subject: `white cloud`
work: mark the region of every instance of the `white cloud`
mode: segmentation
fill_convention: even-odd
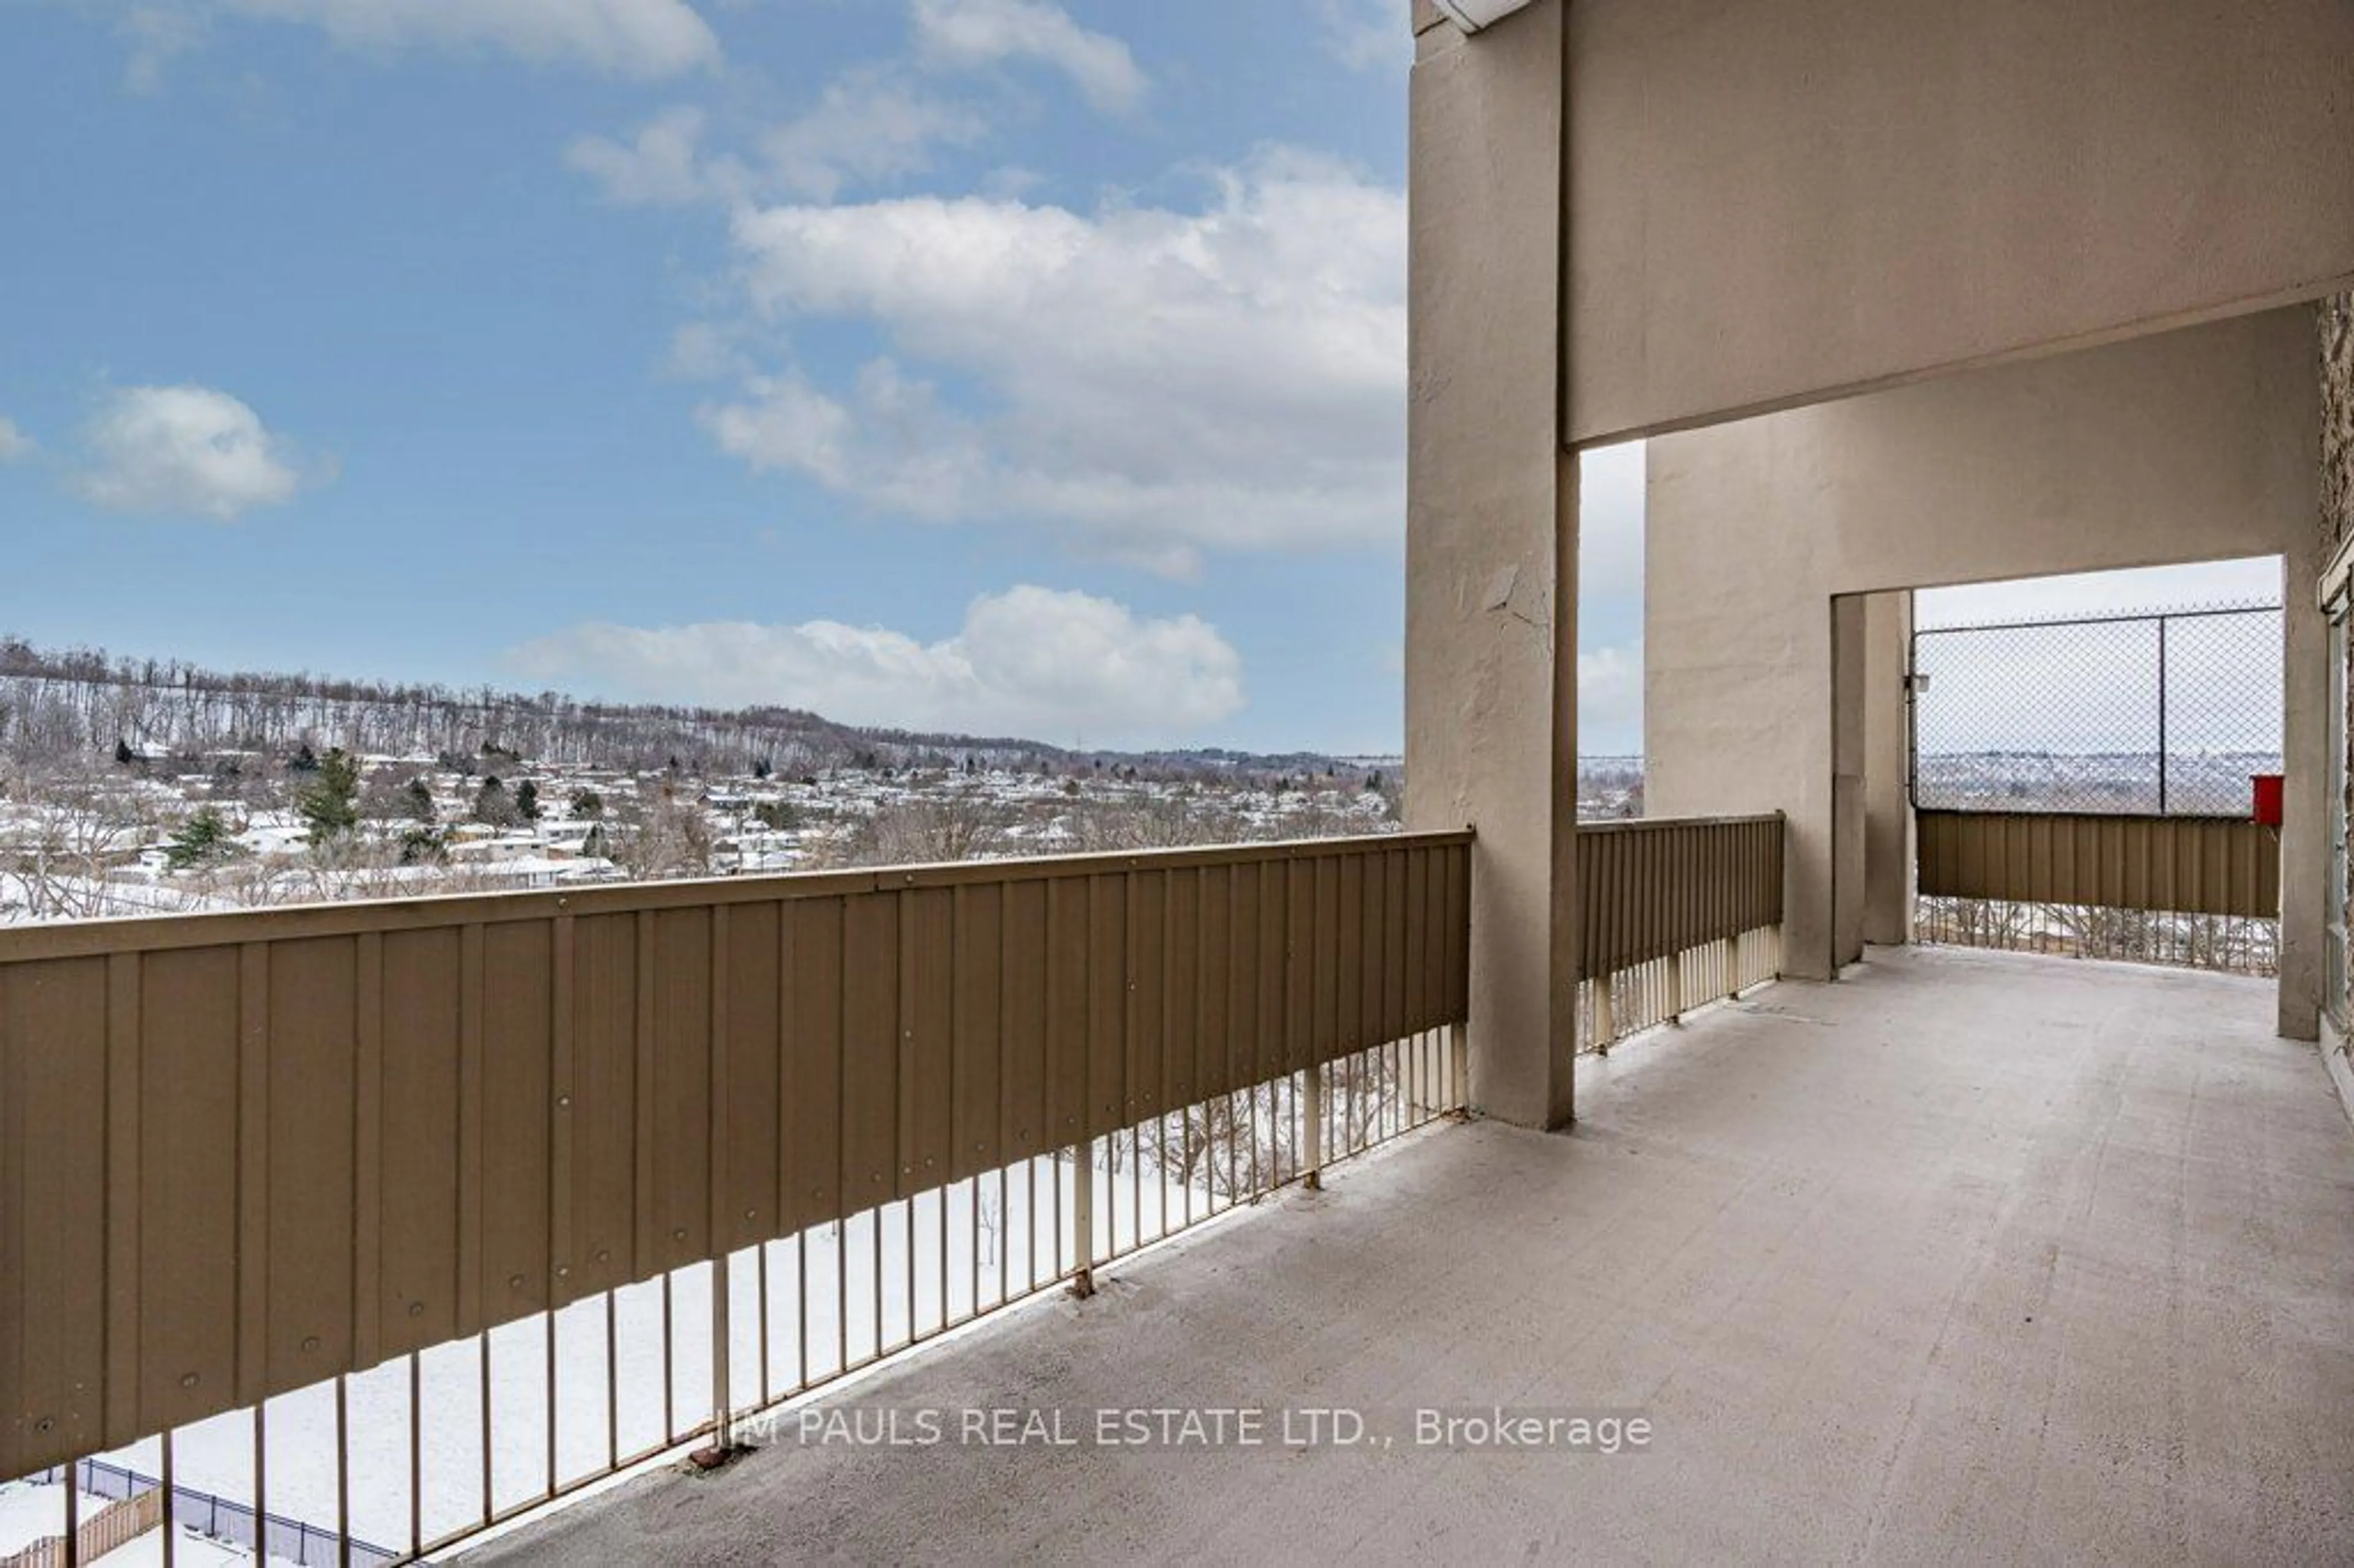
[[[1042,0],[914,0],[913,14],[918,55],[930,65],[968,70],[1010,59],[1034,59],[1063,71],[1097,110],[1122,111],[1135,107],[1146,94],[1150,83],[1127,46],[1114,37],[1083,28],[1059,5]]]
[[[306,471],[281,438],[270,431],[253,409],[228,393],[198,386],[131,387],[113,393],[84,433],[85,458],[72,485],[88,502],[112,511],[206,516],[228,522],[253,508],[287,503],[317,475]]]
[[[567,162],[598,183],[609,199],[631,206],[682,206],[708,200],[729,204],[778,196],[831,202],[851,186],[883,184],[929,171],[938,146],[971,144],[987,133],[988,123],[974,109],[937,96],[886,70],[860,69],[833,80],[804,115],[770,126],[751,140],[756,150],[745,155],[706,150],[708,117],[696,107],[673,108],[648,121],[627,143],[599,136],[581,137],[567,150]]]
[[[928,171],[935,146],[969,144],[981,139],[988,131],[987,122],[972,109],[937,98],[885,71],[859,69],[831,82],[811,111],[769,132],[759,143],[776,187],[789,195],[830,202],[851,184],[874,184]]]
[[[724,173],[706,164],[700,152],[707,118],[700,109],[683,107],[666,111],[643,125],[631,142],[625,143],[597,136],[581,137],[567,149],[567,161],[576,169],[594,178],[610,200],[633,206],[684,206],[724,194]]]
[[[957,636],[926,645],[899,631],[822,621],[783,626],[726,621],[649,630],[596,622],[567,629],[516,649],[510,658],[521,675],[613,699],[736,705],[770,704],[806,708],[843,722],[1053,739],[1083,733],[1090,743],[1122,745],[1172,740],[1227,718],[1244,704],[1241,659],[1214,628],[1192,615],[1144,620],[1119,603],[1088,595],[1024,586],[974,600]]]
[[[0,416],[0,464],[14,462],[30,457],[37,449],[37,443],[9,418]]]
[[[2124,613],[2253,602],[2282,603],[2283,566],[2277,556],[2240,560],[2090,573],[1921,590],[1915,597],[1915,624],[1925,627]]]
[[[415,46],[496,49],[536,64],[566,64],[619,76],[659,79],[718,65],[721,56],[718,39],[688,0],[212,0],[216,9],[253,18],[316,26],[341,46],[383,51]]]
[[[207,30],[203,16],[183,5],[157,1],[133,5],[117,24],[116,31],[132,47],[125,74],[126,86],[135,92],[152,92],[160,87],[164,70],[174,58],[200,46]]]
[[[1577,663],[1579,752],[1588,756],[1629,756],[1641,754],[1644,709],[1644,667],[1642,644],[1638,642],[1579,652]]]
[[[1580,595],[1582,600],[1625,599],[1639,607],[1643,594],[1647,482],[1646,443],[1637,440],[1587,450],[1580,454]]]
[[[1007,517],[1041,521],[1096,550],[1184,574],[1204,549],[1318,548],[1394,540],[1402,524],[1405,334],[1404,194],[1303,154],[1276,153],[1215,176],[1215,197],[1199,213],[1110,204],[1092,214],[981,197],[742,209],[734,223],[739,281],[753,313],[770,326],[823,318],[872,323],[891,348],[847,386],[823,387],[791,369],[748,379],[740,398],[703,411],[721,446],[756,466],[794,471],[883,509],[942,521]]]

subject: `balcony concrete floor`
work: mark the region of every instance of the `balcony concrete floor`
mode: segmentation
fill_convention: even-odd
[[[837,1397],[860,1407],[1347,1404],[1401,1440],[1391,1451],[768,1447],[714,1478],[658,1474],[576,1506],[475,1554],[482,1563],[861,1560],[1286,1560],[2354,1561],[2354,1140],[2313,1047],[2274,1039],[2266,983],[2031,957],[1885,951],[1838,987],[1783,985],[1585,1065],[1577,1130],[1551,1138],[1488,1123],[1440,1129],[1335,1173],[1326,1194],[1296,1193],[1117,1269],[1100,1298],[1023,1310]],[[1658,1434],[1642,1455],[1415,1451],[1405,1445],[1413,1407],[1493,1404],[1644,1410]]]

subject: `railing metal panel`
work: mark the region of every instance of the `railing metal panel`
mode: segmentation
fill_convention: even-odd
[[[0,935],[0,1477],[74,1459],[939,1188],[955,1180],[1113,1135],[1153,1117],[1461,1022],[1468,996],[1469,834],[1457,833],[379,904],[28,928]]]
[[[1686,1012],[1772,980],[1779,973],[1783,904],[1782,817],[1773,816],[1724,819],[1659,819],[1580,824],[1576,848],[1582,915],[1575,1026],[1581,1048],[1602,1053],[1628,1035],[1680,1019]]]
[[[1916,813],[1920,893],[1924,895],[2276,919],[2280,904],[2280,853],[2278,831],[2247,820],[2093,814],[1923,811]]]
[[[1722,819],[1659,819],[1580,824],[1575,838],[1581,907],[1581,977],[1599,977],[1780,923],[1783,912],[1782,818],[1778,815]]]

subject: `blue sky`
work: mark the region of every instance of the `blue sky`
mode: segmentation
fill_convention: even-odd
[[[232,669],[290,670],[661,701],[801,705],[850,721],[1025,735],[1062,744],[1392,751],[1401,743],[1406,0],[8,0],[0,34],[0,630]],[[1587,455],[1579,625],[1582,745],[1592,755],[1640,749],[1641,450],[1639,444]],[[1925,621],[2255,592],[2256,576],[1980,588],[1924,602]]]
[[[1057,742],[1393,749],[1400,739],[1404,376],[1405,0],[1157,4],[998,0],[15,0],[0,23],[0,126],[21,154],[0,167],[0,515],[11,562],[0,627],[36,640],[206,662],[642,698],[799,704],[852,720],[1030,733]],[[1624,581],[1601,631],[1625,640],[1635,605]]]

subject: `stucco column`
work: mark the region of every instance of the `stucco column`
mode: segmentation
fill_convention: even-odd
[[[1871,594],[1864,600],[1865,894],[1862,936],[1866,943],[1899,946],[1912,941],[1914,906],[1914,852],[1909,789],[1910,739],[1905,679],[1912,624],[1912,594],[1908,589]]]
[[[1867,807],[1868,648],[1866,600],[1862,595],[1841,595],[1831,599],[1831,709],[1830,801],[1831,882],[1829,970],[1827,978],[1836,978],[1839,968],[1861,959],[1864,942],[1867,850]]]
[[[1483,1112],[1528,1126],[1560,1127],[1573,1115],[1576,492],[1575,461],[1562,448],[1563,3],[1543,0],[1469,39],[1444,22],[1422,27],[1412,86],[1410,352],[1406,673],[1406,820],[1416,829],[1474,827],[1469,1042],[1472,1104]]]

